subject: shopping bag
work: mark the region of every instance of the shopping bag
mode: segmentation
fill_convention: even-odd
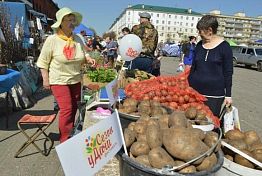
[[[177,72],[183,72],[184,70],[184,63],[180,63],[177,69]]]
[[[223,132],[225,133],[230,130],[236,129],[241,130],[240,126],[240,122],[238,113],[238,109],[234,106],[230,106],[232,107],[228,107],[226,112],[224,116],[223,117]]]

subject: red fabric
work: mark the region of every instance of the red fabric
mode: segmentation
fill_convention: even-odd
[[[75,121],[75,117],[77,109],[77,102],[80,101],[81,89],[81,83],[76,83],[78,84],[68,85],[52,85],[51,88],[53,94],[57,102],[60,109],[59,116],[59,121],[60,141],[61,143],[67,140],[73,127]]]
[[[46,124],[50,123],[55,119],[56,115],[56,114],[49,115],[43,116],[38,116],[27,114],[23,116],[19,121],[21,123],[35,123]]]

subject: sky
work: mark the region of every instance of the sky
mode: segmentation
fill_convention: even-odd
[[[262,0],[52,0],[57,3],[59,8],[68,7],[75,11],[80,12],[83,16],[83,24],[96,30],[97,34],[101,36],[105,32],[106,32],[113,23],[118,16],[123,12],[128,5],[133,5],[140,4],[162,6],[168,7],[183,8],[187,9],[191,7],[193,11],[201,13],[206,13],[212,10],[216,9],[220,10],[222,14],[228,15],[232,15],[238,12],[245,12],[246,16],[252,17],[256,17],[262,15]]]

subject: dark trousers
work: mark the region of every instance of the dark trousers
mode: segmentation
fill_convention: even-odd
[[[153,58],[145,57],[139,57],[135,58],[132,62],[131,69],[137,69],[150,73],[152,73],[152,70]]]
[[[207,97],[206,96],[207,100],[205,103],[210,109],[215,116],[219,117],[219,116],[223,102],[224,102],[224,97],[220,98],[215,98]]]

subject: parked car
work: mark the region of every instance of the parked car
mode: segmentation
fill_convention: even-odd
[[[249,67],[253,66],[257,67],[257,71],[262,72],[262,48],[255,47],[237,46],[236,47],[232,47],[233,55],[233,63],[235,67],[238,64],[243,64],[247,67]]]

